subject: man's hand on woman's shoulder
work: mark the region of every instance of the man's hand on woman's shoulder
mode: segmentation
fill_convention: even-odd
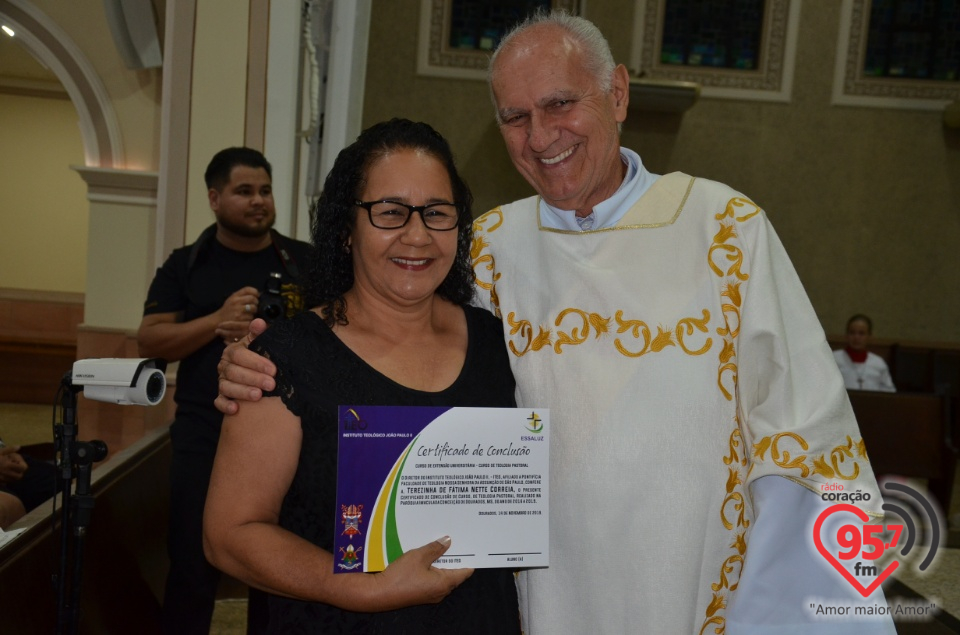
[[[248,334],[237,342],[232,343],[225,348],[218,366],[218,378],[219,393],[214,403],[217,409],[227,415],[235,414],[239,407],[238,401],[257,401],[262,397],[263,391],[269,391],[275,388],[276,367],[272,362],[258,354],[249,350],[248,347],[255,337],[264,332],[268,325],[264,320],[258,318],[251,322]]]

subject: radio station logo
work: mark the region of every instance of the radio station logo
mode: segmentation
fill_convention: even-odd
[[[813,538],[817,550],[843,577],[859,593],[865,598],[875,591],[901,564],[914,548],[924,548],[928,551],[918,566],[919,571],[925,571],[934,560],[943,535],[940,517],[931,501],[918,491],[902,483],[887,481],[882,486],[890,495],[882,507],[887,514],[901,519],[900,523],[871,524],[869,516],[855,505],[843,502],[829,506],[819,515],[814,525]],[[830,543],[837,551],[824,544],[822,527],[836,514],[852,515],[861,522],[848,522],[841,526]],[[869,500],[869,494],[858,493],[848,495],[822,494],[823,500]],[[891,560],[881,568],[880,560],[886,554]],[[922,526],[924,536],[918,541],[918,524]],[[890,554],[903,543],[897,555]]]

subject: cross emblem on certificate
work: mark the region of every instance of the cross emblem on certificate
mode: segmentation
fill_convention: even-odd
[[[535,413],[537,412],[532,412],[530,417],[526,418],[530,423],[528,427],[532,432],[540,432],[542,429],[542,425],[541,418]]]

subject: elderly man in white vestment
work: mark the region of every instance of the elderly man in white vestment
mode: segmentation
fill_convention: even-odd
[[[658,176],[646,171],[637,153],[619,146],[619,128],[626,116],[629,90],[627,69],[614,63],[605,39],[591,22],[560,13],[534,15],[503,39],[491,62],[490,83],[498,121],[512,161],[538,195],[493,209],[475,221],[474,260],[479,303],[502,318],[520,403],[551,408],[551,562],[549,568],[523,571],[518,578],[523,623],[526,634],[720,634],[895,633],[890,618],[825,620],[810,609],[811,602],[886,604],[880,589],[864,600],[813,548],[811,527],[825,505],[819,494],[825,486],[870,494],[862,509],[879,517],[881,498],[835,362],[800,281],[763,211],[745,196],[721,184],[676,173]],[[269,364],[234,346],[225,359],[218,405],[227,412],[237,408],[228,398],[257,398],[259,392],[233,382],[272,388],[272,381],[235,366],[271,371]]]

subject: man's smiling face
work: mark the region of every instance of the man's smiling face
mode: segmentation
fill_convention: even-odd
[[[619,124],[625,119],[629,79],[624,68],[619,65],[614,72],[610,91],[603,92],[597,78],[586,67],[582,47],[563,30],[551,25],[542,25],[519,35],[497,57],[491,83],[500,121],[500,129],[515,167],[547,202],[557,208],[589,214],[594,206],[612,195],[620,185],[624,174],[619,153]]]

